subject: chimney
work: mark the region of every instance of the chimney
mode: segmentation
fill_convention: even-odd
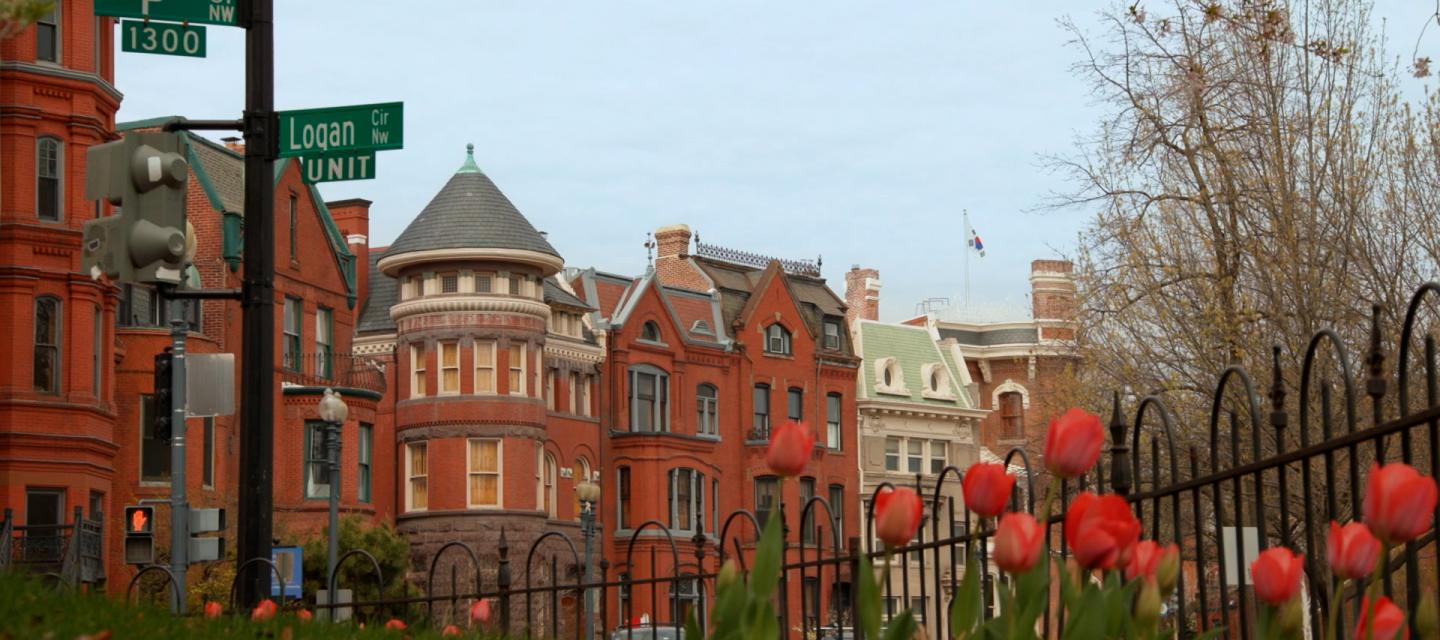
[[[243,155],[245,151],[245,145],[240,137],[233,136],[229,136],[221,139],[226,148],[239,154]]]
[[[346,242],[349,249],[356,257],[357,309],[363,308],[363,304],[368,296],[368,266],[369,255],[368,228],[369,209],[372,201],[356,198],[325,203]]]
[[[714,286],[691,260],[690,245],[692,233],[689,227],[683,223],[658,228],[654,233],[656,248],[655,270],[660,281],[666,285],[705,293]]]
[[[1075,340],[1076,300],[1077,287],[1073,275],[1073,264],[1068,260],[1036,260],[1031,263],[1032,315],[1039,326],[1041,340]]]
[[[877,269],[862,269],[857,263],[845,275],[846,284],[845,299],[847,307],[846,316],[847,324],[853,327],[857,320],[878,320],[879,300],[879,291],[882,286]]]

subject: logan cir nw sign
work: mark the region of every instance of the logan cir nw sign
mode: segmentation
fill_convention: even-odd
[[[403,147],[403,102],[288,111],[279,112],[279,157],[288,157],[328,155],[340,152],[353,152],[398,149]]]
[[[94,0],[94,14],[100,16],[149,19],[185,23],[200,23],[227,26],[236,26],[238,13],[237,0]]]

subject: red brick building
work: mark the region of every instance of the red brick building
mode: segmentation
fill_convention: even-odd
[[[658,229],[655,265],[638,279],[588,270],[572,275],[573,285],[596,310],[591,317],[606,349],[599,409],[604,486],[600,510],[611,580],[623,575],[636,579],[715,570],[716,547],[728,515],[745,508],[762,519],[782,511],[790,530],[787,562],[800,560],[797,539],[804,536],[814,560],[817,539],[830,555],[832,530],[843,541],[858,533],[858,515],[846,506],[858,502],[855,384],[857,362],[843,328],[845,306],[818,275],[818,264],[796,261],[780,261],[697,243],[691,251],[691,232],[683,225]],[[637,584],[629,594],[607,593],[610,628],[629,617],[647,615],[656,621],[682,620],[689,609],[702,618],[709,605],[699,584],[679,583],[676,592]],[[805,477],[780,483],[763,463],[770,430],[791,419],[805,422],[818,433],[817,446]],[[835,581],[848,592],[849,576],[791,580],[786,598],[793,626],[836,608],[829,604]],[[757,533],[746,521],[736,519],[725,533],[728,550],[739,540],[748,553]],[[828,515],[822,510],[804,527],[799,522],[800,507],[810,497],[826,498],[837,511]],[[677,565],[657,524],[670,530],[680,557]],[[707,566],[697,564],[696,537],[702,534]],[[680,612],[672,612],[671,596],[679,599]]]

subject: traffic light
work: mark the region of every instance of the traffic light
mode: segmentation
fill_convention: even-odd
[[[155,554],[154,529],[154,508],[150,506],[126,506],[124,510],[124,525],[125,529],[124,548],[124,557],[125,563],[142,565],[154,563]]]
[[[171,392],[171,386],[173,378],[173,354],[172,347],[166,346],[163,351],[155,356],[153,405],[154,409],[153,420],[154,427],[153,435],[155,439],[168,443],[172,434],[171,418],[173,409],[173,398]]]
[[[93,200],[104,200],[121,207],[118,215],[87,221],[84,226],[82,268],[93,277],[103,274],[118,282],[178,284],[182,282],[186,258],[186,190],[188,179],[188,164],[185,159],[185,144],[178,133],[138,132],[128,134],[120,140],[90,147],[86,157],[86,198]]]

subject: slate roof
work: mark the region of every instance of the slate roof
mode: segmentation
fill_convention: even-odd
[[[1034,327],[997,329],[991,330],[974,330],[946,328],[942,325],[938,329],[939,334],[942,339],[955,338],[959,344],[967,346],[988,346],[1008,344],[1035,344],[1039,343],[1038,330]]]
[[[204,170],[208,195],[213,199],[218,200],[217,208],[226,211],[243,214],[244,196],[244,171],[243,158],[238,154],[218,144],[199,136],[187,135],[192,153]]]
[[[909,402],[926,405],[956,408],[972,408],[969,392],[960,385],[961,378],[955,362],[947,351],[940,348],[924,327],[866,321],[859,322],[860,339],[863,361],[860,380],[862,396],[870,399]],[[876,392],[877,378],[875,363],[890,357],[894,357],[900,369],[905,389],[909,392],[908,396]],[[942,363],[947,367],[950,399],[925,398],[922,392],[930,382],[922,377],[923,365]]]
[[[379,332],[384,333],[395,332],[396,326],[390,315],[390,308],[398,302],[398,280],[386,275],[377,266],[378,261],[388,253],[387,249],[375,248],[370,251],[367,268],[369,292],[364,306],[359,315],[356,328],[357,333]]]
[[[697,257],[693,260],[715,283],[721,294],[721,307],[727,333],[743,310],[754,288],[758,284],[763,270],[707,258]],[[843,318],[846,306],[829,288],[823,279],[803,275],[781,274],[786,278],[812,335],[823,336],[822,322],[825,316]],[[847,340],[842,340],[842,351],[848,353],[850,348]]]
[[[560,257],[558,253],[487,176],[473,166],[473,155],[461,170],[455,174],[390,246],[388,255],[439,249],[467,248],[508,249],[531,251]]]
[[[551,278],[546,278],[543,283],[543,289],[544,301],[548,304],[556,304],[586,310],[594,310],[594,307],[564,289]]]

